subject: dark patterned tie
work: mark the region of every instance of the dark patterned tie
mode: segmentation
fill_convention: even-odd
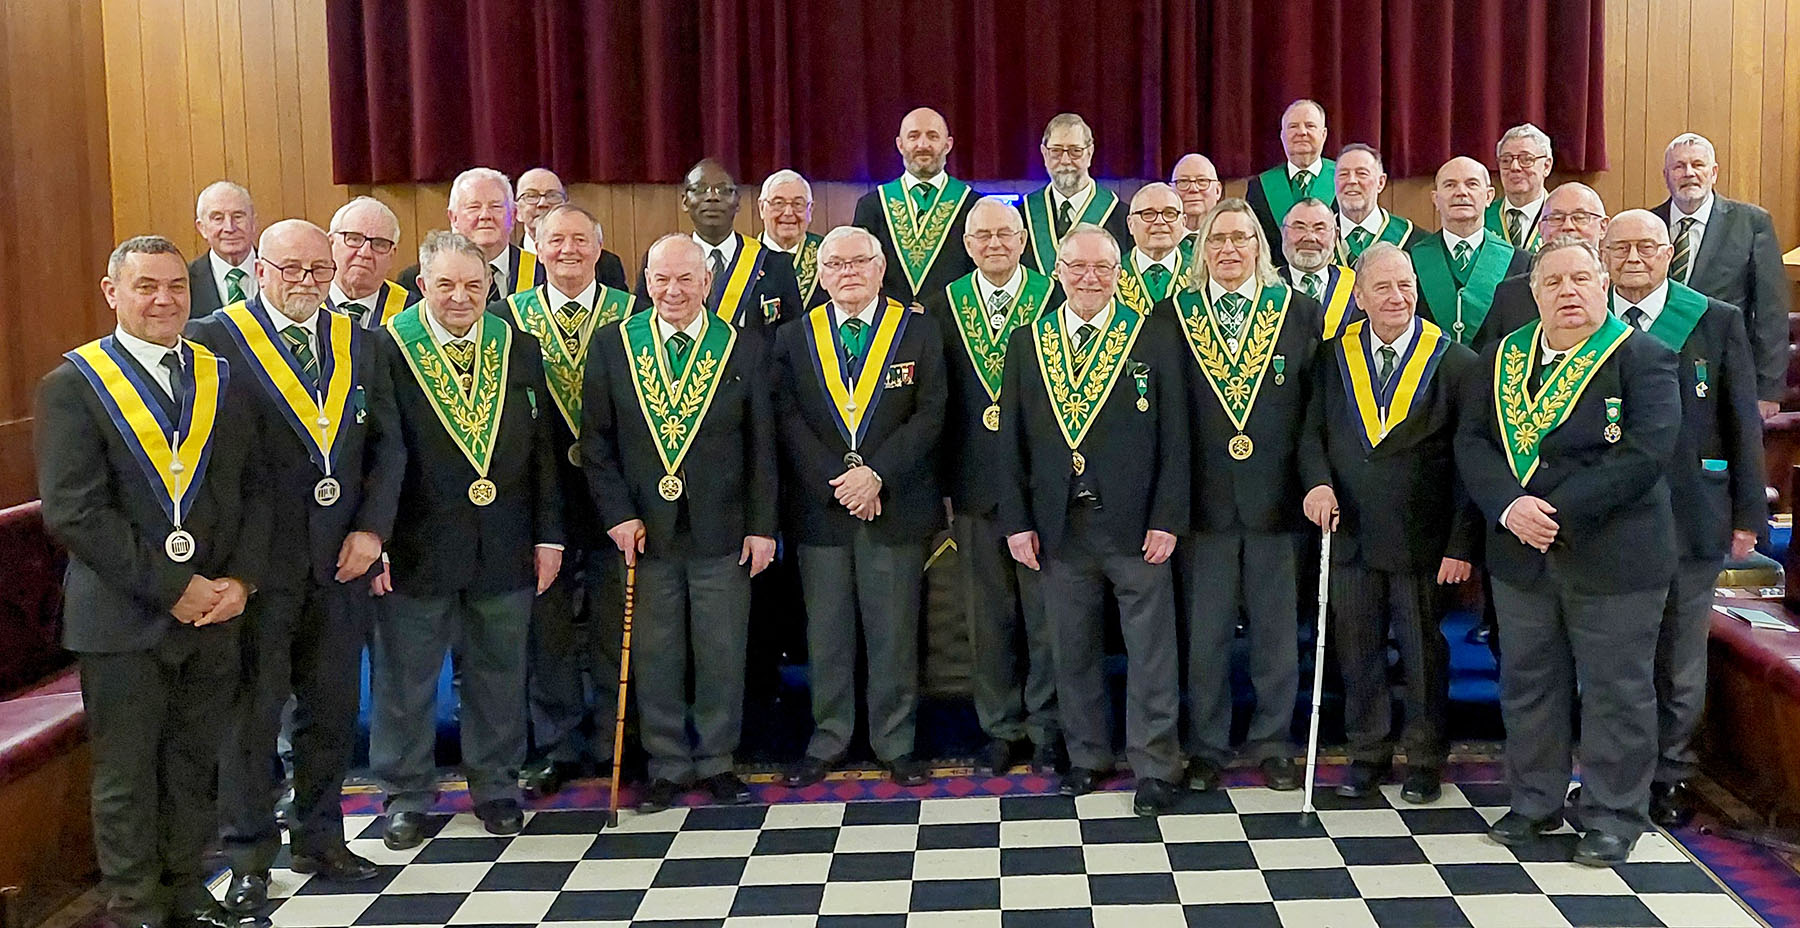
[[[1145,270],[1144,277],[1152,299],[1159,301],[1167,295],[1167,287],[1171,274],[1167,267],[1161,264],[1154,264]]]
[[[247,298],[242,283],[248,274],[240,268],[234,267],[228,270],[225,275],[226,291],[226,303],[242,302]]]
[[[459,386],[466,396],[472,391],[475,348],[473,340],[455,340],[444,345],[442,349],[456,370]]]
[[[338,309],[350,317],[358,326],[366,327],[367,320],[372,308],[359,302],[352,301],[339,304]]]
[[[1350,232],[1346,239],[1351,260],[1353,261],[1360,256],[1373,240],[1373,235],[1362,227],[1357,227]]]
[[[1228,339],[1235,341],[1239,336],[1245,321],[1245,308],[1248,304],[1246,298],[1237,293],[1226,293],[1217,300],[1218,320]]]
[[[1385,388],[1392,377],[1397,356],[1396,350],[1390,346],[1384,345],[1378,349],[1379,364],[1378,375],[1381,387]]]
[[[1524,214],[1522,209],[1514,207],[1507,210],[1507,237],[1509,242],[1516,247],[1524,246],[1523,236]]]
[[[683,370],[689,351],[693,343],[693,338],[685,332],[677,331],[670,335],[665,344],[671,371],[678,374]]]
[[[1073,224],[1072,202],[1065,200],[1059,205],[1056,216],[1054,226],[1055,237],[1060,241],[1068,232]]]
[[[1074,367],[1077,372],[1083,371],[1091,358],[1094,346],[1097,342],[1098,327],[1090,323],[1082,323],[1073,334],[1073,355]]]
[[[1310,297],[1315,300],[1319,300],[1321,292],[1321,282],[1319,276],[1314,273],[1302,273],[1301,278],[1301,289]]]
[[[719,280],[723,275],[725,270],[725,263],[721,249],[715,247],[711,249],[709,261],[710,272],[715,282]]]
[[[1473,250],[1467,241],[1458,241],[1452,250],[1452,255],[1456,276],[1459,283],[1466,283],[1473,256]]]
[[[283,329],[281,333],[289,349],[301,366],[306,386],[310,392],[316,390],[319,368],[317,358],[311,346],[311,339],[305,328],[297,324],[290,324]]]
[[[1542,391],[1551,371],[1555,370],[1565,354],[1557,352],[1553,352],[1546,355],[1538,366],[1534,375],[1531,387],[1532,393],[1536,394]]]
[[[1685,217],[1678,224],[1675,247],[1670,266],[1670,277],[1682,283],[1686,284],[1691,270],[1692,246],[1691,232],[1698,221],[1693,217]]]
[[[1309,188],[1313,177],[1312,172],[1305,170],[1300,170],[1292,177],[1292,190],[1296,199],[1304,198],[1309,195]]]
[[[917,216],[921,217],[929,210],[932,205],[936,188],[929,183],[918,183],[913,186],[911,193],[916,205],[915,211]]]
[[[1006,322],[1013,297],[1004,290],[995,290],[988,299],[989,309],[989,327],[997,332]]]
[[[840,336],[850,360],[850,365],[853,371],[860,370],[861,364],[867,345],[868,324],[857,318],[849,318],[840,325],[839,330]]]

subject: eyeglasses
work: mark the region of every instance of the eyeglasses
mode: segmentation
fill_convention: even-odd
[[[1176,178],[1173,182],[1173,186],[1178,190],[1200,191],[1220,183],[1217,178]]]
[[[1119,264],[1111,262],[1071,262],[1059,260],[1057,265],[1072,279],[1090,275],[1101,278],[1117,272],[1121,268]]]
[[[1091,143],[1087,145],[1075,146],[1043,146],[1043,151],[1047,157],[1053,160],[1077,160],[1091,148]]]
[[[812,206],[811,200],[800,198],[773,198],[762,201],[772,212],[777,214],[791,210],[797,213],[801,213]]]
[[[259,258],[259,262],[265,264],[279,272],[282,280],[289,283],[301,283],[310,276],[314,282],[323,284],[331,281],[335,277],[336,267],[331,264],[308,267],[300,265],[278,265],[271,261]]]
[[[567,201],[566,195],[559,191],[548,191],[544,192],[528,191],[517,196],[517,202],[522,205],[543,205],[552,206],[559,205]]]
[[[1601,214],[1584,211],[1546,213],[1539,218],[1540,225],[1549,226],[1561,226],[1566,225],[1576,228],[1584,229],[1607,217]]]
[[[1335,229],[1334,223],[1323,223],[1307,224],[1299,222],[1290,222],[1283,225],[1287,231],[1297,234],[1311,233],[1320,236],[1331,236]]]
[[[337,231],[332,234],[340,236],[345,245],[352,250],[361,249],[366,243],[374,254],[383,255],[390,253],[397,244],[394,240],[378,237],[368,236],[363,233],[352,231]]]
[[[1235,248],[1245,248],[1256,242],[1256,236],[1252,233],[1233,232],[1229,233],[1213,233],[1208,235],[1205,240],[1207,247],[1220,248],[1228,245]]]
[[[685,192],[697,198],[704,198],[710,194],[722,198],[728,198],[737,191],[735,185],[727,183],[719,184],[691,184],[685,187]]]
[[[1509,154],[1499,156],[1498,162],[1501,167],[1515,166],[1522,169],[1529,169],[1541,160],[1545,160],[1549,156],[1543,156],[1531,154]]]
[[[978,231],[965,233],[965,238],[972,240],[979,244],[985,244],[996,239],[1004,240],[1023,236],[1023,230],[982,230]]]
[[[862,270],[869,265],[878,255],[871,254],[855,258],[835,259],[820,262],[820,269],[838,273]]]
[[[1167,223],[1172,223],[1180,219],[1182,215],[1181,209],[1176,207],[1167,207],[1159,209],[1148,208],[1135,211],[1129,214],[1145,224],[1153,224],[1158,222]]]
[[[1652,257],[1663,248],[1671,248],[1671,244],[1650,240],[1637,240],[1633,241],[1621,241],[1605,244],[1605,250],[1614,257],[1628,258],[1635,252],[1640,252],[1646,257]]]

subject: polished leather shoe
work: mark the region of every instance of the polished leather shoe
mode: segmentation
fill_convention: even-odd
[[[522,771],[520,778],[522,789],[529,798],[547,798],[555,795],[570,781],[580,777],[580,766],[576,763],[544,759]]]
[[[1651,788],[1649,815],[1652,822],[1661,828],[1670,829],[1685,827],[1691,822],[1694,814],[1691,794],[1685,783],[1680,781],[1673,783],[1653,782]]]
[[[923,786],[930,782],[930,767],[926,762],[909,753],[896,758],[887,764],[891,777],[897,785],[904,787]]]
[[[1402,800],[1410,804],[1420,805],[1434,802],[1442,796],[1442,773],[1440,769],[1429,767],[1417,767],[1410,770],[1403,784],[1401,795]]]
[[[266,906],[269,900],[269,882],[267,873],[246,873],[240,874],[234,871],[232,878],[221,904],[227,912],[235,914],[250,914]]]
[[[1344,782],[1334,789],[1338,796],[1351,799],[1363,799],[1375,794],[1391,771],[1391,765],[1356,761],[1349,766]]]
[[[474,811],[486,830],[491,834],[504,836],[519,834],[523,829],[524,822],[523,813],[517,801],[510,799],[500,799],[477,804]]]
[[[1291,758],[1284,756],[1273,756],[1263,759],[1258,765],[1265,779],[1266,786],[1270,789],[1280,791],[1290,791],[1299,789],[1301,785],[1301,776],[1299,768]]]
[[[383,843],[390,850],[405,850],[419,846],[424,841],[427,818],[426,813],[405,811],[389,814],[383,828]]]
[[[989,741],[976,763],[976,772],[983,775],[994,776],[1004,776],[1010,771],[1021,751],[1016,743],[1000,738],[996,738]]]
[[[1508,811],[1488,831],[1488,837],[1503,846],[1519,846],[1535,841],[1542,835],[1559,827],[1563,822],[1562,815],[1555,814],[1539,819],[1533,819],[1518,812]]]
[[[270,919],[252,915],[240,916],[227,911],[217,903],[212,903],[196,909],[176,914],[167,921],[167,928],[239,928],[239,926],[268,925]]]
[[[1576,847],[1573,858],[1575,863],[1593,867],[1612,867],[1626,862],[1632,849],[1634,842],[1593,828],[1584,834]]]
[[[1060,739],[1052,739],[1034,746],[1030,762],[1032,773],[1041,776],[1051,776],[1067,769],[1068,761]]]
[[[1155,778],[1144,778],[1138,782],[1133,802],[1133,810],[1136,815],[1144,817],[1156,817],[1173,806],[1177,798],[1176,791],[1173,785],[1163,780]]]
[[[637,811],[645,815],[663,811],[673,806],[683,789],[681,785],[670,780],[662,778],[658,778],[651,781],[647,786],[637,805]]]
[[[783,772],[782,781],[785,786],[794,789],[803,788],[823,781],[837,761],[818,758],[809,755]]]
[[[751,791],[743,781],[732,772],[728,771],[703,779],[701,786],[709,794],[715,803],[729,805],[740,805],[750,803],[753,797]]]
[[[326,881],[336,883],[354,883],[374,878],[380,872],[375,864],[342,846],[329,848],[319,855],[293,854],[289,867],[293,872],[304,874],[313,874]]]
[[[1219,765],[1207,758],[1195,757],[1190,760],[1185,771],[1188,789],[1199,792],[1208,792],[1218,787],[1221,774]]]
[[[1071,768],[1061,779],[1058,789],[1060,795],[1071,797],[1085,795],[1094,791],[1108,774],[1078,766]]]

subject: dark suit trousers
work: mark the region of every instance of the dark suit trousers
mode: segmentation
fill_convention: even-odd
[[[92,754],[92,812],[96,855],[110,907],[159,922],[169,910],[187,910],[210,900],[201,856],[217,824],[214,781],[219,750],[219,725],[228,712],[238,672],[238,631],[230,624],[200,629],[183,626],[171,629],[156,647],[138,651],[79,654],[80,677]]]
[[[1251,681],[1257,698],[1243,751],[1254,760],[1296,754],[1291,732],[1298,689],[1297,537],[1291,533],[1201,533],[1182,540],[1177,550],[1187,626],[1187,662],[1185,674],[1188,720],[1185,753],[1223,764],[1231,758],[1229,742],[1232,717],[1231,668],[1232,645],[1241,609],[1247,621]]]
[[[972,690],[979,723],[987,736],[1014,742],[1028,737],[1036,745],[1046,744],[1059,735],[1055,680],[1049,628],[1045,619],[1039,574],[1013,561],[996,520],[958,512],[952,523],[970,637]]]
[[[1715,559],[1684,559],[1679,562],[1659,627],[1655,659],[1655,679],[1659,752],[1654,781],[1671,784],[1692,777],[1698,773],[1698,759],[1691,742],[1703,714],[1707,685],[1708,638],[1714,593],[1723,558]]]
[[[1337,621],[1332,631],[1345,691],[1345,724],[1351,761],[1384,764],[1392,760],[1394,744],[1391,734],[1392,708],[1388,683],[1387,644],[1391,627],[1405,674],[1405,723],[1401,739],[1410,767],[1441,768],[1446,760],[1445,718],[1447,707],[1448,645],[1440,629],[1441,597],[1435,576],[1373,570],[1359,563],[1332,564],[1330,581],[1332,617]]]
[[[807,749],[808,756],[832,761],[846,754],[856,719],[855,686],[859,627],[867,655],[867,709],[871,747],[880,761],[889,762],[914,751],[918,693],[920,587],[926,554],[925,544],[887,545],[876,542],[868,526],[858,526],[852,544],[837,546],[798,545],[798,559],[806,610],[811,698],[815,729]]]
[[[1139,552],[1108,553],[1105,542],[1096,543],[1084,509],[1072,507],[1067,535],[1056,556],[1042,559],[1042,590],[1046,618],[1051,631],[1060,717],[1072,765],[1102,771],[1113,769],[1116,760],[1108,723],[1110,700],[1104,673],[1104,597],[1109,584],[1119,606],[1121,630],[1127,653],[1126,708],[1126,757],[1136,777],[1178,782],[1182,768],[1178,730],[1179,692],[1175,599],[1170,564],[1149,565]]]
[[[1656,633],[1668,592],[1663,590],[1604,595],[1524,589],[1495,578],[1494,597],[1505,644],[1500,666],[1501,709],[1507,734],[1505,760],[1513,810],[1537,819],[1562,811],[1571,775],[1571,711],[1577,685],[1580,692],[1582,798],[1579,812],[1584,826],[1632,840],[1646,830],[1649,790],[1657,754],[1654,661]]]
[[[582,723],[591,710],[595,736],[585,747],[602,766],[611,763],[622,635],[623,555],[610,546],[591,549],[567,548],[564,568],[548,590],[533,601],[527,673],[532,745],[535,755],[561,762],[579,762],[585,750]],[[583,683],[584,671],[592,683]]]
[[[650,777],[682,783],[731,771],[742,727],[750,593],[749,570],[736,553],[710,557],[639,557],[637,565],[633,631],[636,698],[641,737],[649,759]],[[692,662],[692,703],[688,702],[690,657]],[[690,717],[695,737],[689,739]]]
[[[461,658],[460,723],[463,768],[474,803],[518,798],[517,770],[524,759],[526,735],[524,672],[533,590],[528,588],[479,598],[465,594],[424,597],[392,592],[378,600],[371,671],[372,699],[370,753],[372,771],[385,784],[389,812],[427,811],[435,798],[437,786],[435,758],[437,684],[448,646]]]
[[[276,785],[273,761],[288,695],[296,697],[293,734],[295,816],[291,842],[295,853],[317,856],[344,843],[340,804],[342,784],[352,758],[360,689],[360,657],[374,611],[366,579],[325,586],[308,580],[300,590],[264,591],[253,598],[240,630],[241,672],[220,758],[220,832],[227,858],[238,873],[267,873],[281,844],[274,811]]]

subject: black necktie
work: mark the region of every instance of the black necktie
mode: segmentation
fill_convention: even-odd
[[[1055,236],[1059,242],[1069,231],[1073,224],[1072,201],[1064,200],[1058,208],[1054,225]]]
[[[1397,351],[1391,346],[1383,345],[1378,350],[1379,364],[1378,377],[1381,385],[1384,389],[1393,375],[1395,362],[1397,358]]]
[[[1635,304],[1627,307],[1623,314],[1625,321],[1635,328],[1641,331],[1647,331],[1647,313]]]
[[[169,379],[168,395],[173,401],[173,412],[171,420],[179,424],[179,413],[184,404],[186,388],[183,365],[180,354],[177,350],[170,350],[163,357],[161,363],[168,373]]]
[[[368,306],[358,302],[347,302],[339,305],[339,310],[347,314],[357,325],[366,327],[366,319],[371,310]]]
[[[1555,370],[1563,357],[1563,353],[1557,352],[1551,352],[1542,359],[1535,372],[1531,388],[1533,394],[1541,393],[1551,371]]]
[[[710,258],[710,269],[715,285],[724,273],[725,267],[725,263],[722,252],[719,248],[712,248]]]

